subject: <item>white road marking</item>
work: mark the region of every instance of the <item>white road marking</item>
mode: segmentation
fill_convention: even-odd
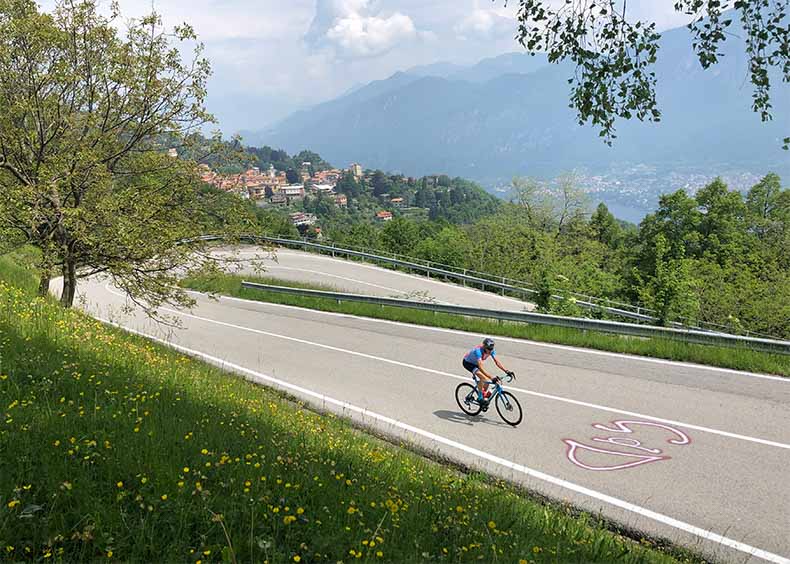
[[[393,292],[401,295],[406,292],[393,288],[346,277],[308,269],[281,266],[279,265],[270,266],[268,265],[265,267],[267,272],[273,270],[286,270],[311,273],[347,281],[373,287]]]
[[[671,360],[597,350],[558,344],[549,343],[496,335],[496,340],[518,343],[527,343],[534,346],[570,351],[587,354],[611,357],[635,361],[660,364],[719,372],[742,376],[790,383],[790,377],[774,376],[738,370]],[[482,337],[489,336],[470,332],[445,328],[420,325],[404,322],[325,311],[302,307],[240,298],[222,295],[220,299],[256,304],[263,306],[277,307],[298,310],[317,314],[358,319],[363,321],[395,325],[428,331],[441,332],[459,335],[474,335]],[[190,290],[187,292],[206,296],[205,293]]]
[[[99,320],[138,335],[146,337],[185,353],[208,361],[223,369],[228,369],[245,374],[260,382],[266,382],[319,400],[324,404],[330,404],[371,418],[461,451],[531,477],[603,502],[694,535],[701,538],[777,564],[790,564],[790,559],[695,526],[637,505],[547,474],[416,427],[343,401],[338,400],[201,352],[131,329],[126,328],[116,323],[98,318]]]
[[[508,386],[508,390],[514,391],[542,398],[628,416],[644,418],[667,424],[681,426],[686,428],[726,437],[790,450],[790,445],[765,439],[743,435],[683,422],[615,408],[554,395]],[[218,325],[289,341],[359,357],[451,378],[458,380],[469,380],[469,378],[438,370],[342,348],[243,326],[186,313],[168,308],[159,308],[163,311]],[[112,293],[123,298],[123,295],[107,288]]]

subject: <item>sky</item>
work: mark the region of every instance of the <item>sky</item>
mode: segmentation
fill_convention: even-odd
[[[260,130],[297,110],[331,99],[354,87],[418,65],[444,61],[460,64],[473,64],[483,58],[521,50],[515,39],[517,0],[470,0],[264,0],[118,0],[124,18],[138,17],[155,8],[169,27],[186,21],[193,26],[204,44],[213,69],[208,91],[207,108],[219,118],[221,130],[228,135],[241,130]],[[673,0],[629,0],[628,9],[632,17],[650,19],[663,29],[686,24],[689,18],[673,11]],[[42,7],[47,10],[55,0],[43,0]]]

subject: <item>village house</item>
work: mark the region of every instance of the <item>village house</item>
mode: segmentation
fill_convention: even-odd
[[[279,193],[288,198],[292,198],[299,199],[304,198],[305,193],[304,188],[302,184],[285,185],[279,189]]]
[[[348,203],[347,195],[343,194],[338,194],[334,197],[335,200],[335,204],[340,207],[347,207]]]
[[[327,184],[312,184],[310,187],[311,192],[318,194],[324,194],[331,195],[334,191],[334,186]]]
[[[375,217],[377,221],[390,221],[394,218],[392,213],[388,211],[383,210],[378,212],[377,212]]]
[[[397,208],[401,208],[405,206],[404,198],[400,197],[395,197],[397,198],[392,198],[390,201],[393,206]]]
[[[295,213],[289,214],[289,218],[294,226],[314,225],[318,217],[311,213],[297,212]]]

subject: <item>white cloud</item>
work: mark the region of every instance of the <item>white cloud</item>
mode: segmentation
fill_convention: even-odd
[[[366,57],[379,55],[388,51],[402,41],[414,38],[416,34],[416,29],[412,19],[398,12],[386,18],[376,17],[366,17],[359,14],[353,14],[339,20],[326,32],[326,38],[337,47],[341,55],[346,56]]]
[[[515,19],[503,15],[493,10],[475,9],[454,26],[454,30],[459,37],[464,38],[472,37],[485,38],[514,35],[517,27]]]
[[[305,38],[308,44],[315,48],[330,47],[340,58],[374,57],[387,52],[397,45],[407,40],[414,39],[420,35],[411,17],[398,11],[388,14],[376,11],[377,3],[371,0],[318,0],[315,16]]]

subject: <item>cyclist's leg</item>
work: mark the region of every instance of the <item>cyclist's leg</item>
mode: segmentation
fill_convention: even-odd
[[[483,401],[484,399],[484,389],[482,379],[481,381],[482,376],[479,372],[479,367],[469,362],[464,359],[462,364],[467,371],[471,373],[477,390],[478,400]]]

